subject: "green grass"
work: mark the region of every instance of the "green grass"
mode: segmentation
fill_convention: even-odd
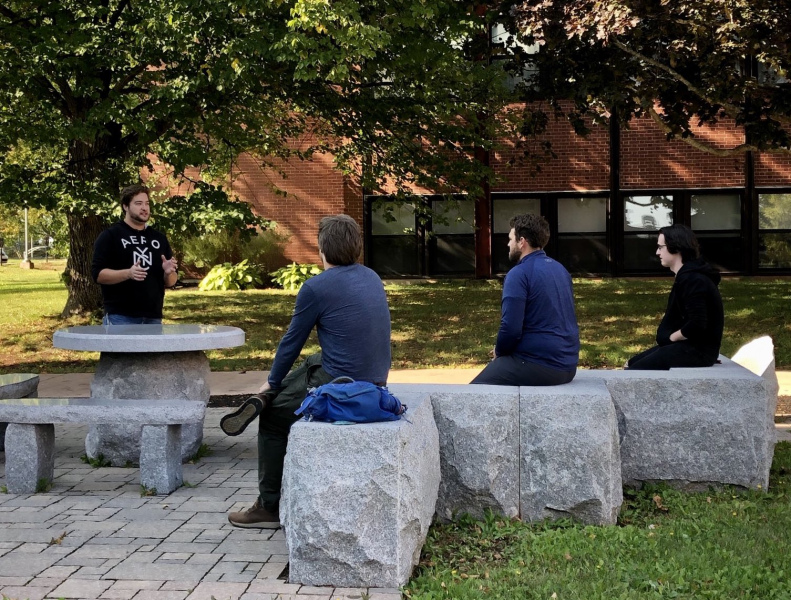
[[[499,325],[501,284],[497,281],[454,280],[413,284],[390,284],[386,286],[392,315],[393,368],[481,367],[486,364]],[[0,372],[77,372],[94,370],[99,354],[53,349],[51,341],[55,329],[98,322],[80,316],[63,321],[57,317],[66,301],[66,291],[59,278],[64,262],[37,263],[34,270],[23,270],[13,263],[0,269],[0,325],[5,333],[0,340]],[[671,279],[575,279],[576,304],[581,333],[581,366],[589,368],[620,368],[629,356],[652,345],[656,328],[664,310],[671,283]],[[226,292],[200,292],[193,288],[166,293],[165,322],[233,325],[245,329],[247,341],[244,346],[208,352],[212,370],[261,370],[270,368],[278,342],[288,327],[296,293],[273,289]],[[726,309],[726,328],[722,352],[730,356],[739,346],[760,335],[771,335],[775,341],[778,368],[791,368],[791,280],[776,278],[728,278],[720,285]],[[305,356],[319,349],[314,333],[303,352]]]
[[[791,599],[791,556],[784,551],[791,543],[791,443],[780,443],[776,449],[769,492],[724,490],[690,494],[659,486],[627,493],[618,526],[608,527],[585,526],[565,521],[531,524],[491,516],[479,523],[468,519],[455,524],[432,526],[420,565],[406,589],[406,597],[416,600],[457,599],[583,600],[746,599]]]

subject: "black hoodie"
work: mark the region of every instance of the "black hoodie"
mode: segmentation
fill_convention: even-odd
[[[724,313],[722,301],[718,287],[721,277],[718,271],[701,259],[696,259],[683,264],[676,276],[668,301],[666,312],[659,326],[656,337],[657,344],[663,346],[672,343],[669,338],[672,333],[680,329],[683,336],[687,338],[688,343],[713,362],[718,358],[723,333],[724,321]]]

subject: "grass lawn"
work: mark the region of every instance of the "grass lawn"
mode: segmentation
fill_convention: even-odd
[[[498,328],[501,285],[498,281],[457,280],[387,285],[393,325],[393,368],[483,367]],[[0,269],[0,372],[67,372],[92,371],[99,354],[52,349],[52,332],[65,326],[92,323],[87,317],[76,317],[63,322],[58,317],[67,297],[59,277],[64,261],[37,262],[34,270],[21,270],[15,260]],[[658,279],[575,279],[575,290],[582,343],[581,366],[591,368],[619,368],[630,355],[650,346],[665,305],[671,282],[670,278]],[[242,347],[209,352],[212,370],[252,370],[269,369],[280,337],[286,332],[296,294],[278,290],[255,290],[239,292],[198,292],[194,287],[167,292],[165,304],[166,322],[225,324],[243,328],[248,342]],[[791,368],[791,279],[729,278],[720,285],[726,309],[726,329],[722,352],[729,356],[742,344],[760,335],[770,334],[775,340],[778,368]],[[305,354],[319,349],[314,335],[305,350]]]
[[[406,588],[406,597],[416,600],[456,599],[469,600],[481,598],[535,600],[791,599],[791,554],[785,553],[791,542],[791,444],[784,442],[776,447],[769,492],[725,490],[694,494],[679,492],[664,486],[626,492],[618,527],[583,526],[566,521],[530,525],[503,518],[489,518],[482,522],[463,521],[457,524],[432,526],[419,568]]]

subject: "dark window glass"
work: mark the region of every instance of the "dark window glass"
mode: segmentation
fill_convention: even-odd
[[[705,260],[720,271],[742,271],[745,267],[744,263],[745,255],[743,242],[740,232],[725,233],[715,232],[696,232],[702,256]]]
[[[474,239],[472,235],[433,235],[430,242],[430,273],[436,275],[468,275],[474,273],[475,261]]]
[[[372,203],[371,218],[371,235],[368,250],[368,266],[383,277],[415,276],[420,274],[419,252],[420,247],[415,225],[415,217],[412,205],[402,205],[392,202]]]
[[[625,235],[624,238],[624,270],[647,272],[661,272],[667,270],[661,264],[658,257],[656,255],[658,234],[655,231],[650,233]]]
[[[608,250],[606,242],[607,199],[603,197],[562,197],[557,200],[558,222],[558,231],[555,258],[573,274],[594,274],[608,272]]]
[[[563,234],[558,239],[556,260],[565,266],[570,273],[579,274],[599,274],[607,272],[608,254],[605,235],[585,234],[580,234]]]
[[[369,261],[369,267],[382,276],[386,277],[409,276],[419,276],[419,264],[418,257],[419,249],[416,237],[394,236],[377,236],[371,238],[368,255]]]
[[[787,269],[791,268],[791,232],[785,232],[781,233],[759,233],[759,268],[768,268]]]

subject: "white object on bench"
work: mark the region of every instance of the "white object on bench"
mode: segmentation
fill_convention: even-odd
[[[67,423],[108,424],[135,424],[142,427],[142,441],[139,459],[140,463],[141,484],[149,489],[156,489],[158,495],[168,494],[182,485],[181,446],[181,425],[202,422],[205,412],[205,403],[185,400],[100,400],[93,398],[29,398],[0,400],[0,420],[9,423],[6,434],[6,485],[10,493],[34,493],[40,481],[52,481],[54,474],[54,424]]]

